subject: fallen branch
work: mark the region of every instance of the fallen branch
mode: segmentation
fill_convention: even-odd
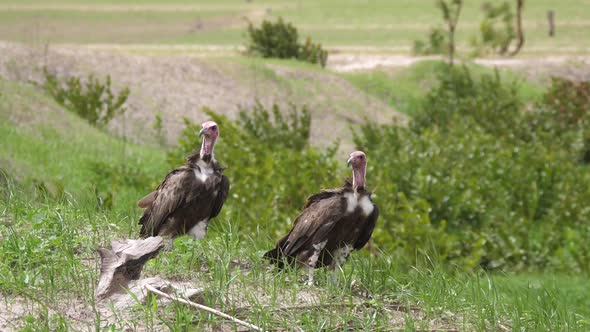
[[[147,283],[144,287],[149,291],[162,297],[175,301],[189,305],[198,309],[203,310],[216,315],[232,321],[236,323],[249,328],[256,331],[264,331],[260,327],[256,326],[244,321],[238,319],[215,309],[196,303],[181,298],[175,297],[177,298],[171,296],[156,289]]]

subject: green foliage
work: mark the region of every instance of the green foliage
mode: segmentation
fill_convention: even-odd
[[[220,140],[215,150],[216,159],[229,167],[225,171],[231,182],[230,195],[221,214],[233,220],[240,218],[240,229],[251,231],[261,227],[267,229],[276,237],[287,230],[308,196],[323,188],[339,185],[344,178],[339,175],[337,164],[333,159],[336,147],[323,151],[308,145],[311,122],[309,112],[303,107],[300,111],[294,106],[283,116],[276,105],[269,110],[258,104],[251,110],[241,110],[237,121],[215,113],[210,110],[204,110],[221,128]],[[184,158],[199,148],[201,139],[198,135],[201,126],[185,119],[185,128],[179,140],[179,150],[169,153],[170,167],[177,167]]]
[[[469,270],[479,265],[487,269],[521,270],[526,269],[540,270],[547,269],[587,271],[590,245],[581,239],[589,235],[590,212],[585,203],[590,197],[590,175],[572,154],[578,154],[581,138],[576,127],[562,135],[577,138],[577,144],[546,133],[539,123],[551,124],[558,119],[543,111],[524,113],[513,82],[504,83],[497,74],[476,78],[465,68],[453,68],[439,77],[440,84],[432,89],[425,99],[422,111],[410,127],[366,125],[354,140],[359,148],[368,152],[370,158],[388,167],[377,167],[368,172],[378,185],[377,200],[389,207],[382,209],[383,229],[376,233],[375,242],[387,249],[403,253],[421,251]],[[421,226],[412,229],[407,223]]]
[[[44,88],[57,102],[86,120],[91,124],[95,126],[102,127],[106,126],[115,116],[123,114],[126,110],[124,105],[130,92],[129,88],[123,88],[117,96],[111,89],[111,78],[108,74],[104,83],[101,82],[91,74],[84,80],[76,76],[60,79],[46,68],[44,68],[45,81]]]
[[[248,33],[249,41],[247,47],[248,53],[267,58],[297,59],[315,64],[320,64],[323,68],[326,65],[328,54],[326,50],[322,49],[321,44],[313,42],[308,36],[304,44],[300,44],[297,29],[290,23],[284,21],[280,16],[277,21],[273,22],[266,20],[262,22],[260,27],[255,27],[250,21],[248,27]]]
[[[290,109],[286,117],[281,112],[278,105],[274,104],[269,112],[261,103],[257,102],[252,110],[242,109],[239,116],[243,129],[251,135],[262,141],[273,142],[286,148],[296,150],[302,150],[308,146],[310,136],[311,116],[306,106],[303,106],[300,112],[295,105],[291,104]]]
[[[448,56],[452,66],[455,49],[455,31],[463,4],[463,0],[437,0],[436,5],[439,9],[446,26],[447,31],[440,27],[432,28],[426,42],[418,40],[414,41],[413,53],[417,55],[443,54]]]
[[[166,146],[167,143],[165,131],[163,124],[163,117],[161,113],[159,113],[155,115],[154,123],[153,121],[152,126],[153,127],[156,133],[156,135],[158,139],[158,143],[162,146]]]
[[[507,83],[502,82],[498,71],[496,69],[493,75],[484,74],[477,78],[465,65],[459,68],[446,66],[438,75],[438,85],[431,89],[425,97],[425,101],[421,111],[417,114],[413,123],[414,128],[418,130],[432,126],[436,126],[444,130],[453,124],[455,118],[469,118],[474,121],[480,126],[493,134],[501,135],[513,133],[515,128],[519,123],[520,111],[522,103],[518,94],[518,84],[514,81]]]
[[[441,54],[445,54],[448,50],[448,42],[445,31],[442,28],[439,27],[435,28],[431,28],[427,41],[417,40],[414,41],[413,52],[416,55],[424,55]]]
[[[94,195],[96,198],[97,208],[106,209],[111,209],[113,206],[113,200],[117,198],[117,194],[125,190],[132,190],[147,193],[157,187],[159,179],[155,178],[154,175],[150,176],[144,172],[140,164],[135,160],[127,160],[122,164],[117,163],[107,162],[100,160],[90,160],[86,166],[91,173],[89,181],[94,187]]]
[[[304,61],[309,62],[315,64],[320,64],[321,67],[325,67],[327,63],[328,52],[322,48],[321,44],[317,43],[313,43],[310,37],[307,37],[305,43],[301,45],[299,50],[298,59]]]
[[[492,53],[501,55],[505,55],[508,51],[510,44],[515,40],[516,36],[514,28],[514,15],[508,2],[504,2],[495,4],[487,1],[482,7],[485,16],[480,25],[480,38],[472,37],[471,44],[475,47],[474,55],[478,56]],[[502,25],[499,29],[497,25]]]

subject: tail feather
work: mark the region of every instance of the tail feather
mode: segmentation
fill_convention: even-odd
[[[283,269],[285,263],[283,257],[284,257],[281,250],[277,247],[276,247],[271,250],[265,253],[263,257],[264,258],[269,260],[271,264],[276,264],[279,269],[279,270]]]

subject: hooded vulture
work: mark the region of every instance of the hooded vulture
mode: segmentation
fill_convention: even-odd
[[[347,165],[352,165],[353,174],[352,181],[348,178],[341,188],[325,190],[309,197],[301,212],[295,220],[292,228],[288,234],[279,240],[275,248],[267,252],[264,256],[281,269],[284,264],[297,264],[308,269],[308,279],[307,284],[313,284],[314,268],[328,266],[334,270],[334,282],[336,279],[339,267],[345,263],[351,251],[361,249],[370,239],[378,217],[378,209],[371,199],[371,193],[365,189],[366,155],[359,150],[350,154]]]
[[[197,241],[206,235],[209,221],[218,215],[228,195],[229,187],[229,181],[214,157],[214,147],[219,134],[219,127],[215,122],[209,121],[202,124],[200,134],[203,138],[202,145],[199,152],[189,156],[185,165],[177,168],[168,174],[155,192],[149,194],[138,202],[138,206],[146,209],[139,222],[141,226],[140,237],[158,236],[167,236],[174,238],[188,233]]]

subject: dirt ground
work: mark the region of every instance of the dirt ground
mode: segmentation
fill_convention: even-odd
[[[245,63],[217,58],[212,59],[196,55],[139,55],[117,50],[100,50],[70,46],[45,48],[41,46],[33,47],[20,44],[0,43],[0,75],[8,80],[42,82],[42,70],[44,66],[61,76],[96,74],[100,78],[110,74],[114,88],[128,86],[131,90],[125,115],[114,120],[110,128],[115,134],[127,137],[134,141],[152,143],[156,141],[152,125],[157,114],[161,114],[168,143],[174,143],[183,126],[183,116],[197,122],[207,120],[201,110],[205,106],[235,119],[241,107],[248,108],[258,100],[268,108],[275,102],[286,110],[288,104],[307,105],[312,113],[312,142],[320,146],[328,145],[338,139],[343,142],[342,147],[350,148],[350,124],[360,123],[366,115],[378,121],[391,121],[392,117],[405,118],[383,102],[366,94],[338,75],[328,71],[309,70],[274,64]]]

